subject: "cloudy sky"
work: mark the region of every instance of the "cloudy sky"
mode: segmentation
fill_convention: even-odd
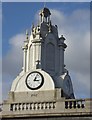
[[[65,52],[65,63],[66,67],[69,71],[72,80],[74,91],[76,98],[89,98],[90,96],[90,3],[88,2],[55,2],[47,2],[46,5],[50,10],[52,15],[51,17],[52,21],[53,24],[57,24],[58,26],[59,31],[59,35],[63,34],[66,39],[66,41],[65,41],[68,46]],[[37,15],[39,11],[43,8],[44,4],[43,2],[39,2],[39,3],[35,2],[25,3],[22,2],[18,3],[4,3],[3,1],[2,8],[2,62],[2,81],[3,99],[6,99],[12,83],[15,77],[18,75],[22,68],[22,50],[21,48],[25,39],[25,33],[26,29],[30,30],[33,22],[36,24],[38,20],[39,16]]]

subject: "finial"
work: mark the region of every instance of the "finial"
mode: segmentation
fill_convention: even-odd
[[[34,23],[32,23],[32,27],[34,27]]]
[[[28,31],[28,30],[26,30],[26,40],[28,40],[28,34],[29,36]]]
[[[65,40],[66,40],[62,34],[60,38],[60,39]]]
[[[34,31],[34,24],[32,22],[32,27],[31,28],[33,33]]]
[[[28,35],[28,30],[26,30],[26,35]]]

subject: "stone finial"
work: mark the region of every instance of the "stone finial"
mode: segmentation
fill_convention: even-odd
[[[29,33],[28,35],[28,30],[26,30],[26,40],[28,40],[29,36],[28,38]]]
[[[59,39],[59,46],[61,46],[65,49],[67,46],[64,42],[64,40],[66,40],[63,36],[62,34],[61,37]]]
[[[64,40],[62,41],[67,40],[62,36],[64,35],[61,35],[60,40]]]
[[[34,29],[34,24],[32,22],[32,33]]]

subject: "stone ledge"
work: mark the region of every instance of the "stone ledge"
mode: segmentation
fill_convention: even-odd
[[[0,116],[0,118],[30,118],[34,117],[32,118],[39,117],[55,117],[53,116],[58,117],[92,117],[92,112],[90,113],[86,113],[88,112],[84,113],[71,113],[73,114],[69,113],[53,113],[55,114],[51,113],[45,114],[47,113],[43,114],[36,114],[38,113],[31,115],[33,114],[27,115],[29,114],[25,114],[19,115],[20,114],[13,115],[15,114],[11,115],[4,115]]]

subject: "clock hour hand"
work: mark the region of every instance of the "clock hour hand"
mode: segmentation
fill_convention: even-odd
[[[35,76],[34,81],[40,81],[38,80],[37,79],[37,74],[36,77]]]

